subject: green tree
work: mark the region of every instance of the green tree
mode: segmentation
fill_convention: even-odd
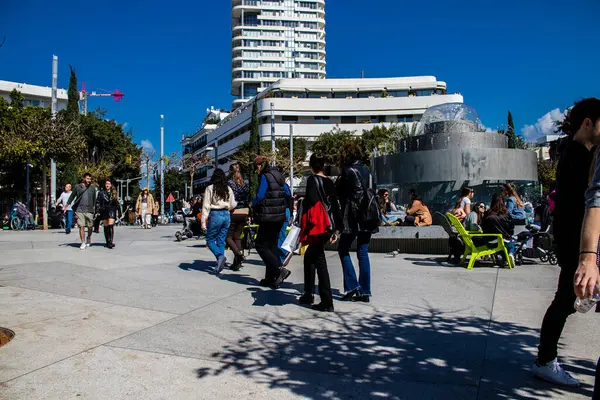
[[[75,69],[69,65],[70,71],[70,75],[68,93],[68,102],[66,111],[69,118],[76,119],[79,115],[79,100],[80,96],[77,87],[77,79]]]
[[[556,181],[556,163],[550,160],[538,160],[538,181],[543,187],[544,194],[546,195],[550,192]]]
[[[515,140],[515,132],[514,123],[513,119],[512,114],[509,109],[507,119],[507,129],[505,135],[507,136],[508,140],[508,148],[513,149],[514,149],[516,145]]]
[[[164,175],[164,186],[165,200],[170,192],[177,198],[177,191],[180,197],[187,195],[184,193],[185,189],[185,185],[187,181],[187,177],[184,171],[178,166],[170,166],[165,168]],[[155,175],[155,188],[154,192],[155,199],[160,199],[161,187],[159,174],[157,172]]]
[[[332,131],[321,134],[311,145],[311,151],[315,153],[319,153],[323,155],[328,165],[339,165],[343,149],[345,144],[354,141],[359,142],[360,147],[363,148],[360,138],[356,137],[353,131],[342,130],[335,128]],[[363,155],[361,155],[364,160],[367,161]]]
[[[413,122],[410,133],[410,136],[416,136],[417,134],[418,123],[414,122]]]
[[[124,132],[122,124],[107,119],[105,110],[99,109],[81,117],[81,130],[86,146],[86,151],[82,153],[77,161],[79,168],[79,173],[90,172],[95,179],[136,177],[139,173],[140,159],[142,153],[140,147],[133,142],[133,135],[131,131]]]
[[[243,151],[247,153],[253,153],[254,157],[261,154],[261,142],[259,128],[258,109],[257,105],[257,101],[255,101],[252,108],[251,125],[251,130],[249,139],[242,148],[242,152]],[[254,197],[257,192],[259,184],[258,177],[255,173],[251,173],[249,179],[251,196]]]
[[[10,101],[11,99],[10,105],[16,112],[20,112],[23,110],[24,106],[24,97],[21,92],[16,90],[17,89],[13,89],[10,93],[9,95]]]

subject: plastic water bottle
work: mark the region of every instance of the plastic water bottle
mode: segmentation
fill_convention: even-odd
[[[574,304],[574,308],[581,313],[586,313],[594,307],[600,300],[600,285],[596,284],[593,296],[588,298],[583,299],[577,298]]]

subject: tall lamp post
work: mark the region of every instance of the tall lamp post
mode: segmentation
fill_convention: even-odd
[[[161,114],[160,117],[161,122],[160,129],[160,172],[161,194],[161,215],[164,215],[164,203],[165,199],[164,194],[164,115]]]
[[[274,103],[272,102],[270,103],[271,121],[271,146],[272,154],[274,155],[276,151],[275,134],[275,122],[274,107]]]

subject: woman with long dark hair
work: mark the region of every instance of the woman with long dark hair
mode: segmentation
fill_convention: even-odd
[[[216,169],[211,178],[210,185],[205,189],[202,211],[202,229],[206,231],[206,244],[215,257],[217,261],[215,268],[215,272],[217,276],[221,273],[227,260],[225,256],[225,246],[226,238],[230,225],[230,211],[234,209],[237,204],[232,190],[227,184],[227,179],[224,171],[220,169]]]
[[[412,188],[414,189],[410,189],[409,194],[411,201],[409,208],[406,212],[407,216],[405,220],[405,225],[410,226],[430,226],[432,223],[432,217],[429,209],[417,189]]]
[[[306,195],[302,203],[301,228],[300,239],[303,245],[308,245],[304,258],[304,293],[299,300],[300,304],[311,305],[314,310],[329,312],[334,311],[333,301],[330,281],[325,254],[325,244],[337,242],[338,232],[343,224],[334,183],[323,173],[325,158],[319,154],[315,153],[310,156],[309,164],[312,174],[307,180]],[[313,305],[314,299],[315,271],[319,280],[319,288],[320,304]]]
[[[240,269],[244,260],[243,249],[241,241],[241,235],[248,219],[249,209],[249,200],[250,192],[249,187],[245,181],[241,171],[241,167],[239,163],[235,163],[230,166],[229,173],[229,179],[227,183],[232,190],[237,204],[231,215],[231,223],[227,235],[227,244],[234,254],[234,261],[230,268],[235,271]]]
[[[464,224],[466,230],[472,232],[481,231],[481,225],[486,209],[485,203],[479,201],[472,210],[463,221],[463,226]]]
[[[514,265],[514,254],[515,248],[513,236],[514,234],[514,224],[508,215],[508,211],[502,196],[496,193],[492,197],[490,209],[486,212],[481,224],[481,228],[485,234],[501,234],[504,240],[507,249]]]
[[[115,248],[114,241],[114,225],[119,207],[119,201],[116,189],[109,180],[106,180],[104,188],[99,191],[97,198],[97,208],[100,213],[100,217],[103,221],[103,227],[106,244],[104,246],[110,249]]]

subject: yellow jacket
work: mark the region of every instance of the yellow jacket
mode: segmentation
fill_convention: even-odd
[[[154,200],[152,195],[149,191],[147,198],[147,211],[148,215],[153,213],[154,204]],[[137,214],[141,214],[142,208],[142,199],[143,193],[140,193],[136,202],[136,212]]]

